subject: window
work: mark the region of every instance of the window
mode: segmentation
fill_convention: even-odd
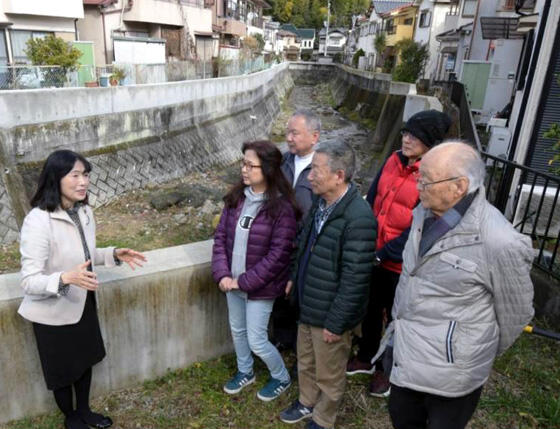
[[[395,34],[396,32],[396,28],[394,24],[394,20],[392,19],[388,19],[386,25],[386,30],[387,34]]]
[[[502,8],[505,10],[514,10],[515,6],[515,0],[503,0],[503,4]]]
[[[407,18],[405,19],[404,20],[404,25],[413,25],[413,18]]]
[[[456,59],[455,54],[451,53],[450,52],[447,56],[445,64],[445,69],[446,71],[450,71],[454,70],[455,66],[455,61]]]
[[[8,63],[8,58],[6,44],[5,34],[3,29],[0,29],[0,66],[6,66]]]
[[[420,14],[419,23],[419,27],[429,27],[431,23],[431,11],[429,10],[422,10]]]
[[[11,30],[10,33],[13,61],[15,63],[24,63],[28,64],[31,62],[25,53],[25,49],[27,48],[27,41],[31,39],[39,38],[43,38],[52,33],[44,32],[37,32],[18,30]]]
[[[477,2],[479,0],[464,0],[462,16],[465,17],[474,17],[476,12]]]

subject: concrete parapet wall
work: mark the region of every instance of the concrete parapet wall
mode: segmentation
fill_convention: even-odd
[[[5,176],[0,178],[0,244],[14,241],[18,236],[17,225],[21,223],[26,201],[34,193],[41,163],[53,150],[67,148],[81,152],[92,162],[94,168],[91,175],[90,204],[97,206],[126,191],[144,186],[149,183],[161,183],[194,171],[201,171],[229,164],[240,158],[240,147],[244,141],[267,137],[276,116],[280,109],[280,101],[293,85],[287,62],[251,75],[202,80],[122,87],[83,89],[79,88],[47,89],[24,91],[5,91],[0,94],[0,171]]]
[[[100,322],[108,356],[94,368],[93,394],[98,395],[126,387],[163,375],[169,370],[185,367],[195,362],[216,357],[233,350],[227,319],[227,309],[225,297],[213,282],[210,272],[212,240],[146,252],[148,262],[143,268],[133,271],[127,267],[97,270],[101,284],[97,297]],[[19,274],[0,275],[0,336],[2,343],[0,350],[0,423],[55,410],[55,404],[51,393],[45,387],[31,324],[16,313],[22,297]]]

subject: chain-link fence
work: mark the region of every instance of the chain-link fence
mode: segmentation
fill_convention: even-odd
[[[70,87],[85,86],[85,82],[96,80],[94,67],[88,66],[80,66],[78,69],[70,71],[64,68],[56,66],[31,66],[23,65],[21,66],[0,66],[0,89],[29,89]]]
[[[116,64],[98,67],[88,66],[80,66],[77,70],[69,71],[61,67],[53,66],[32,66],[28,65],[8,66],[0,66],[0,89],[26,89],[72,87],[123,85],[148,84],[231,76],[253,73],[269,68],[273,63],[264,61],[264,56],[253,59],[238,59],[234,60],[218,58],[208,61],[191,60],[161,64]]]

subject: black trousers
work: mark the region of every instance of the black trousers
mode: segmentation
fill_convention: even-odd
[[[296,350],[297,334],[298,308],[291,300],[281,296],[275,300],[271,316],[273,343],[287,349]]]
[[[400,274],[381,267],[375,267],[372,277],[370,288],[370,294],[367,313],[362,323],[362,336],[358,341],[358,349],[357,358],[363,362],[369,362],[373,357],[377,351],[382,337],[383,323],[383,309],[387,313],[388,323],[392,320],[391,313],[397,284],[399,280]],[[380,362],[377,365],[378,369],[382,370]]]
[[[395,429],[463,429],[466,425],[474,412],[479,401],[482,390],[482,386],[471,393],[462,397],[450,398],[439,396],[400,387],[392,384],[389,402],[389,411],[393,425]]]

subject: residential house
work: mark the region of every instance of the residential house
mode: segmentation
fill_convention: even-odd
[[[388,62],[390,67],[400,61],[396,47],[399,42],[406,39],[413,39],[418,8],[414,2],[403,3],[398,4],[396,8],[389,9],[390,5],[382,5],[387,7],[378,11],[379,16],[383,19],[383,30],[385,34],[385,41],[386,49],[382,56],[384,62]]]
[[[560,124],[560,85],[558,81],[560,74],[560,28],[557,24],[560,20],[560,1],[537,0],[536,2],[525,2],[525,7],[534,5],[534,9],[525,16],[517,16],[516,32],[526,34],[520,69],[515,78],[515,94],[507,127],[511,135],[510,144],[506,153],[509,159],[543,172],[552,173],[549,161],[559,151],[554,149],[555,139],[544,137],[544,133],[554,124]],[[531,187],[530,182],[525,187]]]
[[[278,45],[285,58],[290,61],[296,61],[300,59],[300,46],[297,34],[289,31],[280,29],[277,34],[278,41]]]
[[[516,30],[517,23],[520,15],[515,12],[515,0],[457,0],[450,3],[450,12],[448,16],[451,25],[456,21],[456,26],[435,37],[440,41],[438,64],[436,68],[436,79],[452,78],[461,81],[465,86],[471,109],[475,112],[478,122],[487,123],[492,116],[503,109],[512,100],[514,88],[526,35]],[[525,0],[522,14],[536,11],[536,0]]]
[[[327,55],[330,56],[338,54],[343,54],[346,46],[348,31],[343,28],[333,28],[329,29],[328,40],[328,45],[326,51]],[[318,55],[325,55],[326,35],[326,28],[322,28],[319,33],[319,48]]]
[[[215,33],[219,35],[220,47],[220,51],[229,51],[228,57],[234,57],[233,53],[240,47],[240,41],[245,35],[258,34],[264,35],[265,30],[263,16],[263,10],[272,7],[263,0],[211,0],[215,2],[212,7],[213,17],[213,29]]]
[[[369,15],[367,19],[362,18],[358,19],[355,31],[357,39],[356,46],[356,50],[361,49],[365,52],[363,59],[360,59],[359,67],[374,70],[377,64],[379,66],[383,63],[379,61],[380,55],[375,50],[374,46],[376,37],[382,33],[383,25],[383,19],[382,15],[406,5],[410,4],[412,0],[399,0],[395,1],[389,0],[374,0],[368,13]]]
[[[40,0],[2,0],[0,4],[0,65],[31,63],[24,52],[28,40],[45,36],[51,34],[69,41],[77,40],[75,21],[84,17],[84,9],[81,0],[57,0],[56,2]]]
[[[418,14],[416,24],[414,39],[417,42],[428,46],[429,53],[429,57],[425,65],[422,77],[426,79],[434,80],[437,72],[439,42],[436,37],[440,34],[450,29],[447,25],[457,16],[449,15],[450,11],[450,6],[454,0],[422,0],[418,3]],[[453,29],[458,24],[455,23]]]
[[[374,70],[376,54],[374,47],[375,38],[378,33],[378,27],[381,23],[380,19],[373,20],[372,17],[375,13],[373,9],[369,17],[362,17],[358,19],[353,33],[356,40],[355,50],[357,51],[361,49],[364,53],[364,56],[359,60],[358,69]],[[377,15],[374,16],[378,18]]]
[[[266,54],[273,54],[277,55],[281,53],[282,49],[278,42],[278,33],[281,24],[278,22],[272,21],[272,18],[269,16],[265,16],[264,33],[264,37],[265,43],[264,50]]]
[[[167,61],[195,58],[210,60],[215,49],[212,32],[212,13],[206,2],[213,0],[180,0],[173,2],[166,0],[145,0],[141,1],[123,0],[84,0],[84,19],[75,23],[81,40],[93,41],[96,64],[110,64],[114,62],[127,63],[163,63]]]
[[[292,24],[284,24],[280,27],[284,30],[297,34],[300,48],[300,56],[303,55],[312,56],[315,42],[315,29],[309,28],[298,28]]]

